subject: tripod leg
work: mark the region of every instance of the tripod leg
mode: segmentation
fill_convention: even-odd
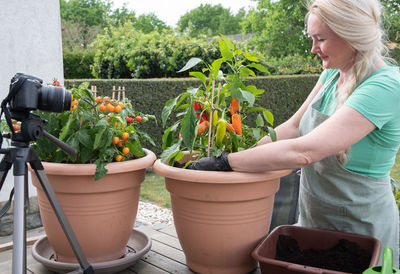
[[[25,216],[26,218],[25,209],[25,193],[24,178],[23,174],[18,176],[15,176],[14,181],[15,181],[14,186],[15,193],[14,200],[14,220],[13,243],[13,263],[12,267],[13,271],[13,274],[17,274],[26,273],[26,237]]]

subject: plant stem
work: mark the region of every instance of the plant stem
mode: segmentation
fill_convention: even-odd
[[[211,139],[212,121],[212,115],[214,110],[213,109],[213,100],[214,94],[215,80],[212,81],[212,86],[211,93],[212,91],[211,100],[210,111],[209,122],[210,120],[209,127],[209,134],[207,151],[207,155],[209,158],[210,154]]]

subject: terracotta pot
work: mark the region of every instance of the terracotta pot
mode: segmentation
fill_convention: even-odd
[[[94,176],[96,166],[92,164],[66,164],[43,162],[44,169],[66,215],[81,246],[83,251],[89,262],[101,262],[114,260],[122,257],[126,251],[126,246],[132,231],[137,213],[141,182],[144,180],[146,168],[151,166],[156,158],[155,153],[145,149],[147,155],[143,158],[116,163],[111,163],[106,166],[108,171],[105,177],[95,181]],[[76,258],[67,240],[55,214],[36,176],[33,171],[32,181],[37,190],[38,200],[42,222],[48,239],[54,250],[56,260],[61,262],[76,263]]]
[[[187,265],[194,271],[200,273],[247,273],[256,268],[257,263],[250,254],[264,236],[268,233],[273,209],[274,196],[279,188],[279,178],[290,173],[290,170],[259,173],[200,171],[171,167],[157,160],[153,167],[153,171],[160,175],[165,177],[166,188],[170,192],[173,215],[177,234],[186,257]]]

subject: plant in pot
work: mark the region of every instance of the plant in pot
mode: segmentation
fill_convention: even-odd
[[[90,263],[113,261],[124,256],[126,252],[127,243],[131,235],[137,212],[141,182],[145,179],[145,169],[151,166],[156,158],[155,154],[149,150],[142,148],[141,142],[145,139],[152,142],[151,138],[144,132],[140,131],[140,124],[156,117],[135,111],[129,100],[125,97],[121,102],[107,97],[96,97],[88,88],[89,83],[83,83],[78,87],[71,90],[73,98],[71,110],[60,113],[38,112],[41,117],[47,120],[45,130],[78,151],[77,157],[73,158],[51,143],[48,139],[42,138],[32,145],[43,165],[48,178],[67,217],[86,257]],[[76,258],[70,246],[36,175],[32,173],[32,181],[37,190],[41,217],[48,240],[53,248],[56,261],[68,263],[77,263]]]
[[[172,113],[176,113],[176,121],[165,130],[163,137],[163,152],[160,159],[155,162],[152,170],[165,177],[166,188],[170,192],[172,208],[176,230],[189,267],[197,273],[246,273],[256,268],[257,262],[251,257],[251,253],[261,239],[268,233],[275,194],[279,188],[279,178],[288,174],[290,170],[256,173],[226,172],[216,171],[201,171],[186,169],[187,165],[204,156],[217,156],[227,152],[234,152],[249,148],[268,133],[274,140],[273,116],[270,111],[256,104],[257,97],[264,92],[252,85],[246,85],[246,77],[256,76],[255,70],[266,72],[265,67],[260,64],[260,57],[236,46],[227,37],[221,36],[219,47],[222,57],[200,70],[189,73],[200,80],[200,87],[189,89],[175,98],[167,101],[162,113],[162,119],[164,127]],[[181,71],[188,70],[201,62],[199,58],[191,58]],[[253,127],[246,123],[253,119]],[[258,114],[252,119],[252,113]]]

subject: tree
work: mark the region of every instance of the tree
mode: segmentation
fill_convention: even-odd
[[[133,25],[135,29],[140,30],[144,33],[149,33],[155,30],[161,31],[165,29],[170,29],[170,27],[166,25],[166,23],[158,18],[154,13],[150,13],[148,14],[143,14],[138,17],[134,22],[134,25]]]
[[[106,25],[106,18],[111,12],[111,5],[109,0],[60,0],[60,12],[62,21],[62,25],[64,46],[71,50],[77,47],[81,47],[86,48],[94,38]]]
[[[184,14],[178,21],[178,29],[182,32],[188,33],[192,37],[198,37],[199,35],[203,35],[210,37],[222,34],[227,35],[241,33],[240,21],[245,17],[245,12],[243,9],[236,14],[238,15],[233,15],[230,10],[223,7],[221,4],[213,6],[209,4],[202,5]]]
[[[248,33],[256,33],[251,42],[257,49],[267,55],[278,57],[289,55],[298,54],[305,56],[310,54],[311,42],[306,33],[304,19],[307,12],[307,9],[303,1],[283,0],[276,1],[266,0],[258,0],[258,4],[256,8],[249,11],[242,24],[244,31]]]

